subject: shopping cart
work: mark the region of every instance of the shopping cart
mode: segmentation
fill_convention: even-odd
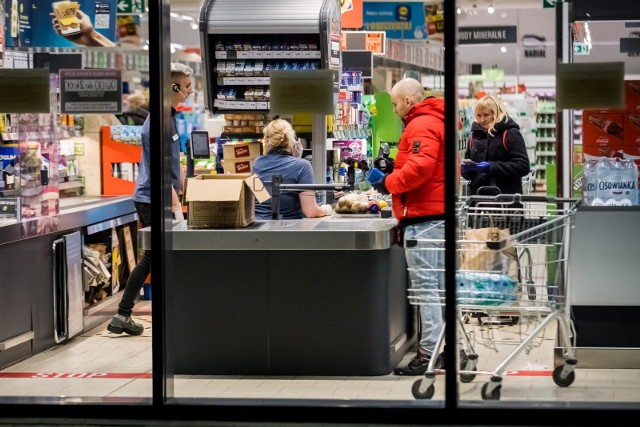
[[[534,178],[534,172],[532,171],[525,176],[521,178],[522,182],[522,195],[530,195],[533,191],[535,179]],[[458,195],[460,199],[466,200],[470,195],[470,188],[469,190],[470,181],[460,177],[460,180],[458,190]]]
[[[490,381],[482,385],[481,397],[486,400],[499,400],[503,376],[510,363],[523,352],[529,353],[551,322],[558,321],[558,342],[563,350],[564,363],[554,368],[552,378],[558,386],[567,387],[575,381],[575,332],[567,303],[568,288],[566,280],[569,241],[577,200],[573,199],[522,195],[517,195],[470,196],[467,201],[458,204],[458,233],[457,250],[459,267],[456,274],[457,326],[460,331],[459,338],[465,348],[468,360],[461,360],[458,373],[462,382],[472,382],[477,375],[491,375]],[[480,313],[490,319],[484,328],[490,331],[493,324],[500,324],[505,316],[518,319],[518,339],[514,348],[493,371],[478,371],[478,355],[474,347],[478,344],[497,350],[495,334],[489,333],[479,338],[468,332],[463,319],[468,313]],[[433,356],[423,377],[412,384],[412,394],[417,399],[431,399],[435,392],[436,360]],[[414,288],[413,283],[408,293],[409,303],[416,305],[444,305],[444,290]],[[470,239],[470,228],[488,228],[508,230],[508,236],[491,240]],[[436,246],[433,241],[418,239],[405,242],[408,251]],[[444,329],[439,336],[434,354],[438,354],[443,347]],[[440,273],[420,266],[413,266],[416,272]],[[474,264],[468,260],[483,260]],[[439,250],[444,251],[443,241]]]

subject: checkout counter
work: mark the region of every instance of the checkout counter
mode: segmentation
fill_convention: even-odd
[[[56,230],[29,237],[23,237],[23,225],[15,219],[4,218],[0,223],[0,369],[53,347],[58,344],[103,322],[109,317],[91,316],[88,308],[84,307],[84,294],[81,272],[81,246],[84,239],[93,234],[118,226],[138,221],[131,196],[113,197],[95,197],[61,198]],[[60,265],[66,265],[67,283],[56,283],[54,276]],[[56,260],[56,244],[62,240],[64,255]]]
[[[173,252],[166,270],[165,295],[168,301],[165,323],[167,334],[167,360],[173,373],[184,375],[368,375],[388,375],[415,342],[415,312],[407,303],[408,277],[403,249],[391,242],[391,233],[396,220],[356,215],[352,218],[335,216],[316,219],[258,221],[244,229],[190,229],[185,221],[174,225],[172,232]],[[139,231],[142,248],[150,248],[151,232],[149,227]]]

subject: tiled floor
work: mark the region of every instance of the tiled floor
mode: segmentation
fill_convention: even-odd
[[[151,397],[151,316],[142,303],[136,307],[142,315],[135,316],[146,328],[141,336],[114,335],[107,332],[105,323],[65,344],[56,347],[0,371],[0,401],[2,396],[93,397]],[[295,399],[414,401],[410,388],[418,377],[402,377],[391,375],[370,377],[232,377],[228,376],[194,377],[178,377],[175,382],[176,397]],[[535,342],[535,346],[528,354],[522,353],[509,365],[501,391],[501,401],[640,402],[640,370],[590,369],[576,369],[575,383],[565,388],[557,386],[551,377],[555,328],[553,322]],[[514,326],[481,326],[474,318],[465,326],[476,342],[476,350],[479,355],[478,375],[471,383],[460,383],[460,400],[475,401],[481,400],[481,386],[489,380],[489,375],[504,359],[515,342],[532,331],[535,325],[526,321]],[[444,399],[444,375],[437,375],[433,400]],[[489,343],[496,343],[495,348],[488,347]],[[407,353],[404,363],[412,356]]]

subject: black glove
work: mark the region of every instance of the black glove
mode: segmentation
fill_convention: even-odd
[[[381,194],[386,195],[390,194],[385,185],[385,183],[387,175],[386,175],[381,179],[379,180],[374,183],[372,183],[373,188]]]

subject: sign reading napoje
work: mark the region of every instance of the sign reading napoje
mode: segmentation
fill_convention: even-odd
[[[64,69],[59,71],[60,83],[61,113],[79,114],[84,113],[121,113],[122,106],[121,70],[114,69],[78,70]]]

